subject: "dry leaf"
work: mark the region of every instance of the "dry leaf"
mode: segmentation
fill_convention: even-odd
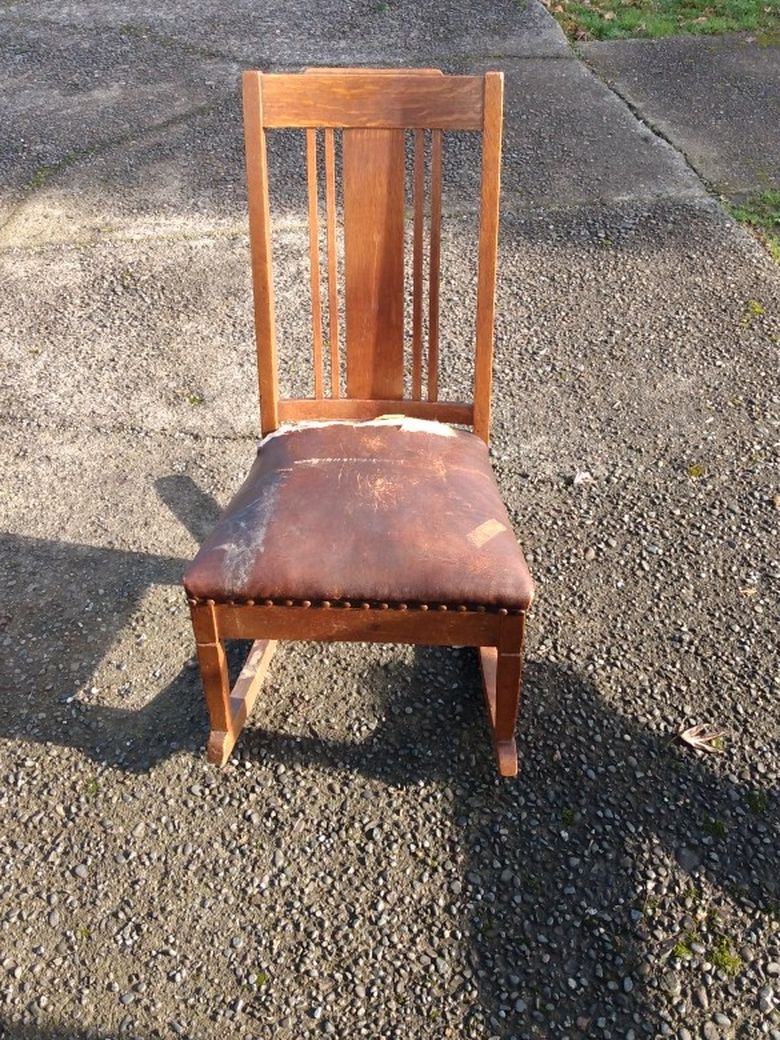
[[[699,724],[685,728],[682,723],[676,735],[679,740],[696,750],[713,753],[721,752],[722,748],[716,742],[721,741],[724,735],[723,731],[707,724]]]

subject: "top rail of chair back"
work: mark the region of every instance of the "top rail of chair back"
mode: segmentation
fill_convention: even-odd
[[[310,70],[305,75],[249,71],[244,73],[244,84],[251,77],[257,77],[261,100],[261,125],[266,128],[414,128],[475,131],[483,129],[485,76],[446,75],[422,70],[399,76],[388,76],[385,71],[354,72],[347,77],[334,75],[329,71]]]

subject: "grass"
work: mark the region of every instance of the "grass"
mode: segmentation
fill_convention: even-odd
[[[703,827],[707,834],[718,840],[723,840],[727,834],[727,828],[724,822],[715,818],[707,817],[704,822]]]
[[[767,190],[750,196],[742,201],[739,205],[733,204],[729,206],[730,212],[735,219],[751,228],[757,236],[764,244],[776,262],[780,263],[780,190]]]
[[[730,942],[727,938],[721,937],[710,952],[709,958],[713,965],[723,971],[729,976],[733,976],[738,974],[742,967],[743,962],[739,955],[734,952]]]
[[[570,38],[581,40],[605,40],[635,37],[660,38],[685,33],[708,35],[736,31],[750,31],[762,34],[770,42],[780,27],[780,0],[543,0]]]
[[[756,814],[762,814],[767,811],[769,799],[766,791],[762,790],[757,790],[749,793],[747,800],[750,811]]]

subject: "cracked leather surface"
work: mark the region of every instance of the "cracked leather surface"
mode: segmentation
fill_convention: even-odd
[[[189,596],[217,601],[254,599],[446,604],[527,609],[533,596],[533,584],[494,479],[486,446],[475,435],[438,424],[410,429],[391,423],[333,423],[309,428],[301,426],[270,437],[263,443],[247,478],[186,572],[184,583]]]

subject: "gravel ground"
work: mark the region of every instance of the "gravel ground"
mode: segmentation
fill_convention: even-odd
[[[777,267],[692,181],[660,141],[636,159],[644,134],[571,59],[553,59],[555,88],[599,100],[592,116],[613,129],[599,156],[589,129],[582,152],[550,136],[541,153],[573,157],[569,179],[509,192],[502,228],[494,454],[496,473],[540,589],[530,629],[518,780],[501,782],[494,773],[473,650],[289,644],[276,657],[250,724],[224,771],[204,762],[206,722],[179,575],[252,461],[255,410],[245,237],[231,206],[212,214],[207,201],[214,184],[199,170],[192,180],[201,210],[160,205],[162,230],[148,234],[155,208],[126,209],[122,232],[82,236],[96,212],[93,175],[60,195],[69,208],[52,237],[32,241],[24,223],[13,225],[0,255],[4,341],[0,445],[6,482],[0,509],[0,777],[0,1036],[41,1039],[339,1037],[600,1040],[780,1038],[780,922],[777,686],[777,347],[780,336],[780,278]],[[467,378],[465,290],[473,283],[466,216],[449,215],[444,241],[455,270],[446,286],[445,380],[454,389]],[[287,272],[279,282],[288,382],[299,380],[306,338],[295,286],[304,249],[291,193],[280,237]],[[725,732],[722,754],[700,755],[672,739],[681,722],[718,724]],[[521,90],[510,117],[509,182],[523,163]],[[588,200],[569,188],[614,165]],[[514,72],[534,83],[536,59]],[[172,160],[185,169],[185,134]],[[543,123],[542,103],[535,100],[528,118]]]

